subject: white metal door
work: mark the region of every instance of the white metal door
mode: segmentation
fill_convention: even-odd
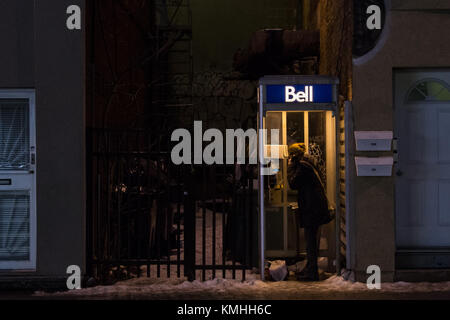
[[[35,174],[36,151],[35,126],[35,103],[34,90],[0,90],[0,270],[32,270],[36,268],[36,227]]]
[[[450,71],[443,71],[421,72],[405,71],[396,73],[395,82],[396,133],[398,140],[398,162],[396,170],[396,240],[398,249],[437,249],[450,248]]]

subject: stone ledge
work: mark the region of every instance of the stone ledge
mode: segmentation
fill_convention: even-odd
[[[424,10],[446,10],[450,9],[450,4],[449,2],[444,0],[439,1],[435,1],[432,3],[427,2],[429,1],[417,0],[392,0],[392,4],[391,6],[392,10],[415,10],[419,11]]]
[[[67,290],[66,283],[68,277],[48,276],[10,276],[0,275],[0,291],[12,291],[16,290],[37,291],[52,291]]]
[[[395,281],[412,282],[437,282],[450,281],[450,269],[412,269],[408,270],[397,270],[395,273]]]

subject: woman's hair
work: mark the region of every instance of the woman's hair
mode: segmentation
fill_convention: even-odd
[[[306,145],[303,143],[298,143],[290,145],[288,151],[289,152],[289,156],[293,158],[301,157],[305,154],[306,150]]]

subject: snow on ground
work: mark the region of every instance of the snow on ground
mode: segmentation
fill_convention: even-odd
[[[304,297],[329,298],[343,293],[355,298],[369,296],[372,291],[365,284],[346,281],[341,277],[333,276],[321,282],[300,282],[294,281],[272,282],[265,282],[258,280],[241,281],[224,279],[216,279],[203,282],[198,281],[190,282],[181,279],[175,280],[161,280],[146,278],[134,279],[118,283],[112,286],[102,286],[74,291],[49,294],[39,292],[35,293],[35,297],[71,299],[186,299],[194,298],[199,299],[262,299],[300,299]],[[450,299],[450,282],[436,283],[412,283],[399,282],[382,284],[382,289],[376,292],[377,294],[386,293],[390,294],[409,293],[447,293]]]
[[[184,278],[176,278],[177,270],[176,265],[171,265],[171,278],[167,278],[167,265],[160,265],[161,278],[156,278],[157,266],[151,266],[151,278],[142,277],[120,282],[110,286],[102,286],[67,292],[51,293],[38,292],[34,293],[34,298],[65,299],[202,299],[206,300],[215,299],[255,299],[259,300],[272,299],[319,299],[348,298],[352,299],[365,298],[373,298],[375,294],[387,294],[388,298],[395,298],[397,294],[410,293],[425,294],[425,298],[431,293],[439,293],[441,297],[450,299],[450,282],[436,283],[408,283],[402,282],[382,284],[382,289],[377,291],[369,290],[365,284],[346,281],[341,277],[328,275],[328,279],[318,282],[299,282],[295,281],[267,282],[260,281],[259,273],[246,272],[246,281],[241,281],[242,271],[236,271],[237,280],[231,280],[232,272],[227,270],[226,279],[223,279],[222,270],[217,270],[215,280],[211,270],[206,271],[206,282],[197,281],[189,282]],[[213,234],[212,212],[208,210],[206,216],[205,248],[206,264],[212,264],[213,248],[212,244]],[[222,264],[222,215],[217,213],[216,226],[216,263]],[[202,213],[200,209],[197,213],[197,241],[196,260],[197,264],[202,264],[203,254],[202,247]],[[326,258],[320,258],[319,267],[325,268],[327,263]],[[196,279],[202,279],[202,272],[197,270]],[[300,270],[305,262],[299,262],[296,269]],[[142,267],[143,276],[146,272],[146,267]],[[176,256],[172,256],[171,260],[176,262]],[[185,254],[181,251],[181,261]],[[181,275],[183,275],[183,267],[181,266]]]

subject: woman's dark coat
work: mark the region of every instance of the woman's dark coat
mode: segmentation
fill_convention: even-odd
[[[318,226],[329,223],[332,219],[329,212],[328,203],[325,190],[318,173],[314,165],[313,159],[305,155],[301,160],[294,158],[288,167],[288,180],[291,190],[298,190],[298,214],[301,228],[316,226]]]

